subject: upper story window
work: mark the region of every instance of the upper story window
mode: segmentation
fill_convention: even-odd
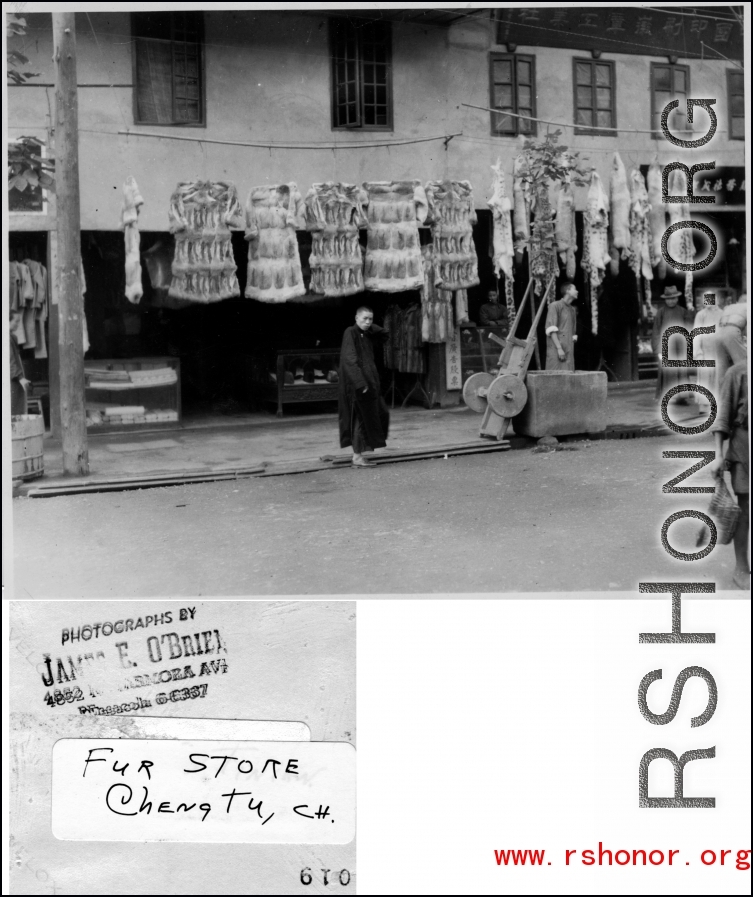
[[[393,118],[391,80],[391,31],[389,22],[352,21],[345,19],[335,18],[330,20],[330,44],[332,64],[332,127],[338,129],[391,130]]]
[[[535,57],[515,54],[491,53],[490,58],[490,106],[503,111],[491,113],[491,134],[500,136],[537,135],[536,122],[528,118],[519,118],[515,116],[536,116]]]
[[[615,95],[616,91],[614,62],[573,58],[574,86],[574,117],[576,134],[603,134],[607,136],[616,136],[614,131],[603,130],[617,127]]]
[[[740,70],[727,70],[728,114],[728,130],[730,139],[745,139],[744,95],[744,72]]]
[[[675,99],[679,100],[678,106],[669,114],[667,124],[671,133],[681,138],[688,138],[687,105],[686,101],[690,91],[690,71],[688,66],[676,64],[651,63],[652,126],[655,138],[663,137],[661,126],[661,114],[668,103]]]
[[[137,124],[185,125],[204,125],[203,21],[201,12],[149,12],[132,14],[132,32],[134,39],[134,119]]]

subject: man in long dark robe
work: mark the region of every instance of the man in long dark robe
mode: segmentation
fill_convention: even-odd
[[[352,465],[358,468],[375,467],[374,463],[363,457],[364,453],[386,446],[389,423],[389,414],[380,394],[380,381],[374,355],[374,343],[386,337],[387,331],[373,323],[373,310],[362,306],[356,313],[355,324],[345,330],[341,347],[339,381],[339,418],[340,444],[343,448],[353,445],[353,455]]]

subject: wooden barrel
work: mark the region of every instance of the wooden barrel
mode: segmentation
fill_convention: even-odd
[[[13,479],[31,479],[43,476],[44,468],[43,440],[44,436],[44,419],[42,415],[18,415],[12,417],[12,473]]]

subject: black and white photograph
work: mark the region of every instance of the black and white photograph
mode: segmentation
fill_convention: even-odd
[[[8,308],[3,377],[3,597],[4,792],[8,838],[4,894],[750,894],[750,765],[749,284],[750,13],[745,3],[199,3],[5,2],[3,277]]]
[[[36,12],[35,3],[7,15],[9,176],[7,232],[11,367],[14,592],[18,597],[623,591],[636,587],[636,565],[665,580],[676,565],[656,535],[664,518],[687,499],[661,490],[689,466],[661,452],[724,446],[732,475],[705,467],[688,482],[719,487],[721,506],[740,508],[734,537],[694,566],[720,589],[749,590],[747,474],[736,416],[741,393],[740,368],[723,392],[725,371],[747,357],[747,255],[742,7],[558,6],[287,9],[143,4],[133,11]],[[667,328],[713,326],[693,340],[696,368],[661,365],[662,337]],[[680,520],[667,536],[676,551],[689,555],[711,538],[702,521]],[[668,359],[686,358],[686,340],[674,333]],[[672,394],[664,417],[660,399],[670,387],[687,382],[693,389]],[[670,423],[701,428],[693,438],[673,432]],[[666,229],[690,218],[697,226],[677,228],[662,249]],[[722,405],[711,422],[709,392]]]
[[[735,418],[742,374],[733,374],[730,397],[709,428],[710,393],[720,401],[725,372],[747,357],[744,82],[742,8],[591,7],[242,9],[139,6],[138,11],[38,13],[28,4],[8,20],[8,266],[11,327],[14,574],[17,597],[603,591],[635,588],[637,559],[665,580],[676,563],[657,539],[657,527],[682,498],[661,491],[688,463],[661,458],[663,449],[713,450],[717,438],[740,469],[725,481],[707,467],[690,482],[722,484],[722,501],[740,508],[735,538],[695,566],[721,589],[748,589],[748,477]],[[717,359],[715,368],[661,366],[662,335],[670,327],[710,327],[719,332],[694,338],[695,360]],[[667,536],[686,555],[710,540],[702,522],[681,520]],[[669,387],[688,381],[694,390],[673,394],[664,418],[659,400]],[[683,335],[671,336],[670,360],[687,355]],[[703,429],[692,439],[672,432],[669,422]],[[676,229],[662,250],[664,231],[691,216],[699,225]],[[704,98],[688,122],[687,98]],[[688,200],[665,203],[661,190]],[[680,161],[662,182],[665,164]]]

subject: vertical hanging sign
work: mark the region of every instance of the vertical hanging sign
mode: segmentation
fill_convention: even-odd
[[[460,332],[458,328],[456,328],[453,335],[445,344],[446,374],[446,385],[448,390],[458,390],[462,389],[462,358]]]

